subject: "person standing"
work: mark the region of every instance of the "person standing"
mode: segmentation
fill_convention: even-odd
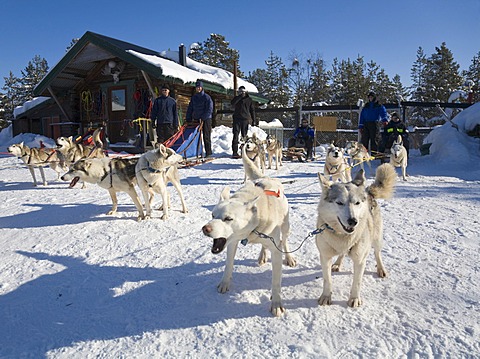
[[[238,90],[238,95],[231,100],[231,104],[234,109],[233,118],[233,130],[232,153],[232,158],[241,158],[238,151],[239,137],[240,133],[243,139],[247,136],[249,122],[254,126],[259,126],[256,120],[254,102],[248,94],[244,86],[240,86]]]
[[[198,122],[203,123],[202,129],[203,135],[203,142],[205,149],[206,157],[210,157],[212,154],[211,137],[212,125],[213,103],[212,98],[204,92],[202,81],[197,81],[196,83],[195,94],[191,98],[190,102],[187,109],[186,120],[187,123]]]
[[[370,152],[377,152],[378,148],[378,138],[380,133],[378,123],[382,122],[384,127],[387,124],[388,120],[386,108],[377,101],[375,93],[372,91],[368,93],[368,103],[363,108],[361,112],[359,124],[359,131],[361,135],[361,142],[368,151],[370,144]]]
[[[150,118],[151,118],[153,128],[156,129],[157,135],[157,143],[163,143],[175,134],[178,129],[178,122],[177,105],[176,100],[170,97],[170,87],[165,83],[161,88],[161,95],[155,99],[152,109]]]

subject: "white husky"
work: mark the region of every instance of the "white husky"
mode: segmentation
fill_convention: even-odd
[[[126,192],[132,199],[139,213],[138,220],[140,220],[144,217],[143,208],[134,186],[136,182],[135,171],[135,167],[139,158],[107,158],[86,158],[76,161],[71,167],[69,171],[62,176],[62,180],[71,181],[70,187],[74,186],[78,180],[99,185],[101,187],[107,189],[111,197],[113,203],[112,208],[106,215],[116,214],[118,204],[116,192]]]
[[[170,181],[177,191],[181,200],[183,213],[188,213],[181,186],[180,178],[177,166],[183,159],[181,155],[175,153],[175,151],[160,144],[158,148],[144,153],[139,159],[136,168],[136,176],[138,185],[143,195],[146,209],[146,219],[151,217],[151,205],[153,201],[153,192],[161,194],[163,202],[162,206],[163,210],[163,215],[161,218],[165,220],[169,218],[170,196],[167,190],[167,185]]]
[[[406,175],[407,161],[408,161],[406,148],[403,145],[402,137],[399,134],[398,137],[394,142],[391,148],[390,164],[396,167],[401,167],[402,175],[402,179],[406,182]]]
[[[8,152],[22,160],[27,166],[33,179],[34,186],[37,186],[37,182],[34,170],[34,168],[38,168],[40,172],[44,186],[48,185],[46,180],[43,167],[50,166],[53,170],[57,172],[57,179],[60,179],[60,173],[67,170],[63,156],[54,149],[50,148],[30,148],[22,142],[21,143],[12,145],[7,148]]]
[[[393,193],[396,177],[395,169],[389,164],[383,164],[377,168],[375,181],[370,187],[365,187],[365,178],[362,169],[358,172],[352,182],[348,183],[337,182],[333,184],[323,175],[319,174],[322,189],[322,193],[318,208],[317,230],[316,243],[319,251],[323,277],[323,292],[317,303],[321,305],[331,305],[332,288],[332,258],[337,255],[339,256],[333,267],[334,270],[339,270],[344,256],[348,255],[352,258],[354,266],[353,271],[354,276],[348,303],[349,307],[356,307],[361,305],[360,290],[362,279],[366,265],[366,259],[373,245],[377,268],[378,277],[385,277],[387,273],[382,262],[381,253],[383,238],[383,224],[379,207],[376,201],[377,198],[389,198]]]
[[[224,274],[221,281],[217,287],[220,293],[224,293],[229,290],[233,271],[234,258],[239,242],[244,240],[248,243],[259,243],[263,245],[258,264],[265,264],[266,256],[264,248],[268,248],[271,252],[272,268],[272,296],[271,313],[276,316],[282,315],[285,311],[281,300],[282,252],[285,253],[285,263],[292,267],[296,265],[295,259],[289,252],[287,241],[290,226],[288,202],[285,196],[283,186],[278,179],[264,177],[260,171],[246,155],[246,148],[242,147],[242,154],[243,163],[248,178],[254,179],[255,183],[248,181],[245,185],[230,196],[229,186],[222,191],[219,202],[212,211],[213,219],[203,226],[202,230],[205,235],[213,239],[212,253],[218,254],[227,246],[227,256]]]
[[[324,170],[325,175],[331,176],[333,181],[339,180],[343,182],[347,182],[351,181],[351,170],[348,164],[346,159],[343,155],[343,150],[332,143],[328,147],[325,161]]]

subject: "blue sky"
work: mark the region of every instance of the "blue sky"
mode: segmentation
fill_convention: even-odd
[[[73,38],[81,37],[86,31],[92,31],[159,51],[168,49],[176,50],[181,42],[188,46],[194,42],[203,42],[213,33],[224,34],[231,47],[240,51],[240,68],[245,74],[257,68],[265,68],[265,62],[271,51],[288,64],[292,53],[305,54],[320,54],[330,68],[334,58],[355,60],[359,54],[367,61],[373,60],[384,69],[390,77],[399,74],[405,86],[410,84],[410,70],[416,58],[417,49],[421,46],[429,57],[444,41],[463,70],[467,69],[472,59],[480,50],[480,0],[404,0],[400,1],[376,0],[357,1],[347,0],[325,1],[321,0],[267,1],[162,1],[140,2],[119,0],[106,2],[85,0],[81,1],[50,0],[46,1],[4,0],[0,5],[0,11],[2,15],[0,45],[0,88],[4,83],[3,78],[8,76],[11,70],[17,77],[35,55],[46,58],[51,69],[64,56],[66,48]]]

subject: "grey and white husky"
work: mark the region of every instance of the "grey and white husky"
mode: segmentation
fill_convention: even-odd
[[[106,215],[116,214],[118,206],[116,192],[126,192],[132,199],[139,213],[137,219],[140,220],[144,218],[143,206],[135,189],[136,180],[135,171],[135,167],[139,158],[107,158],[84,158],[77,161],[71,166],[70,170],[61,177],[63,181],[71,181],[70,187],[72,187],[80,180],[90,183],[96,184],[103,188],[107,189],[111,197],[113,203],[112,208]]]
[[[372,246],[373,247],[376,260],[378,276],[383,278],[388,275],[382,261],[381,252],[383,241],[383,224],[379,206],[376,199],[381,198],[386,199],[392,196],[396,179],[395,169],[389,164],[382,164],[377,169],[374,183],[367,187],[365,183],[366,180],[362,169],[358,172],[353,180],[349,183],[331,182],[323,175],[319,174],[320,183],[322,188],[321,198],[318,207],[316,244],[319,251],[323,277],[323,291],[318,301],[319,305],[330,305],[332,294],[332,272],[340,269],[344,256],[348,255],[353,260],[353,280],[348,305],[353,308],[361,305],[360,288],[366,265],[366,260]],[[332,268],[332,257],[339,256]]]
[[[275,169],[278,170],[279,165],[282,166],[282,158],[283,154],[282,151],[283,147],[282,144],[279,139],[278,139],[273,135],[269,134],[266,139],[265,142],[266,148],[266,152],[268,155],[268,169],[272,168],[273,157],[275,157]]]
[[[9,146],[7,150],[11,154],[21,159],[26,165],[32,176],[34,186],[37,186],[37,182],[34,169],[38,168],[40,172],[44,186],[47,185],[43,167],[49,166],[51,168],[57,173],[57,179],[60,179],[60,174],[67,170],[67,168],[63,156],[54,149],[42,147],[43,148],[31,148],[22,142],[20,143]]]
[[[373,174],[372,173],[372,168],[370,162],[373,158],[370,155],[368,151],[363,144],[357,141],[348,141],[346,144],[345,149],[347,153],[351,158],[351,166],[353,167],[359,165],[361,169],[365,171],[364,162],[368,163],[369,171],[369,175]]]
[[[100,133],[101,129],[96,129],[92,135],[94,145],[83,145],[82,143],[78,143],[74,141],[72,136],[66,137],[61,137],[57,138],[56,142],[58,151],[62,153],[69,167],[74,163],[80,159],[85,158],[104,158],[105,154],[102,148],[103,143],[100,138]]]
[[[408,161],[406,148],[403,146],[403,142],[402,138],[399,134],[397,138],[394,142],[390,150],[391,152],[390,160],[390,164],[396,167],[401,167],[402,177],[403,180],[406,181],[406,175],[407,161]]]
[[[183,160],[182,156],[178,154],[172,149],[165,147],[162,143],[155,149],[144,153],[139,159],[136,168],[137,183],[143,195],[146,209],[146,219],[150,218],[152,210],[151,207],[155,192],[162,196],[162,204],[163,214],[161,218],[165,220],[169,218],[170,196],[167,189],[167,185],[170,181],[177,191],[181,201],[183,214],[188,212],[182,189],[177,165]]]

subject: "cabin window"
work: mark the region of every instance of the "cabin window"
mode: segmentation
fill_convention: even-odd
[[[114,111],[125,111],[126,109],[126,93],[125,89],[117,89],[111,91],[111,110]]]

